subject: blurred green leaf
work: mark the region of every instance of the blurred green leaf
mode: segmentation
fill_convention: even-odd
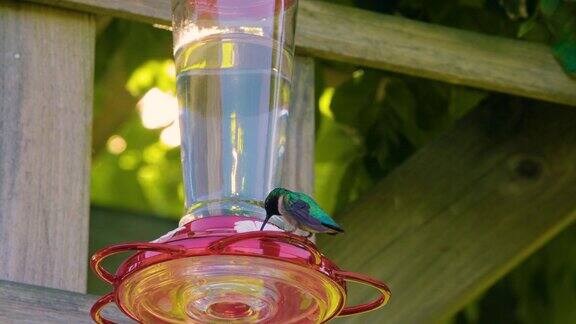
[[[417,145],[421,145],[424,141],[425,133],[419,128],[417,118],[417,100],[409,87],[401,80],[389,80],[386,85],[385,100],[384,98],[383,109],[388,109],[394,114],[388,117],[389,121],[396,119],[398,123],[396,129],[409,139],[412,144]]]
[[[138,97],[144,95],[149,90],[154,87],[158,88],[163,91],[169,93],[175,93],[176,86],[175,69],[173,61],[174,60],[169,59],[165,60],[152,60],[145,63],[134,70],[127,83],[126,86],[128,90],[133,96]]]
[[[524,37],[525,35],[534,29],[537,25],[537,21],[536,16],[533,16],[533,17],[521,23],[518,30],[517,37],[520,38]]]
[[[563,66],[567,73],[576,78],[576,34],[570,39],[568,39],[557,44],[554,48],[554,52],[556,56]]]
[[[527,324],[547,323],[554,324],[576,323],[576,273],[576,226],[572,225],[554,239],[540,251],[531,257],[521,266],[511,273],[504,279],[509,281],[518,301],[518,316],[521,322]]]
[[[469,88],[453,86],[451,90],[449,107],[448,109],[451,115],[455,119],[459,119],[465,115],[480,104],[480,102],[488,96],[487,92]]]
[[[561,2],[561,0],[540,0],[540,9],[542,13],[545,17],[549,17],[553,15],[556,10],[559,6]]]
[[[361,156],[357,156],[354,160],[349,163],[345,171],[340,184],[339,190],[336,195],[336,204],[334,210],[342,210],[351,202],[359,198],[363,194],[373,187],[374,183],[374,178],[370,176],[370,175],[366,169],[364,162]]]
[[[159,131],[144,128],[135,109],[132,116],[118,133],[127,143],[126,149],[121,153],[117,155],[105,150],[94,160],[91,175],[91,200],[95,204],[143,213],[150,212],[167,217],[179,217],[183,212],[183,199],[179,193],[182,180],[180,160],[178,149],[170,149],[159,142]]]
[[[345,175],[349,165],[361,156],[363,152],[362,142],[357,133],[353,132],[349,127],[339,124],[328,113],[325,109],[323,109],[321,125],[317,136],[315,152],[316,157],[315,166],[315,195],[317,200],[328,212],[333,213],[336,207],[339,189],[342,184],[342,180]]]
[[[552,37],[554,55],[562,65],[565,71],[573,78],[576,74],[576,2],[570,1],[558,1],[554,2],[540,2],[544,13],[545,3],[549,6],[554,8],[554,10],[548,8],[549,11],[544,16],[544,22]]]
[[[352,78],[345,82],[336,89],[330,107],[335,119],[338,123],[352,127],[361,133],[368,129],[372,124],[376,122],[376,117],[378,113],[378,103],[375,97],[382,76],[372,71],[359,70],[354,73]]]

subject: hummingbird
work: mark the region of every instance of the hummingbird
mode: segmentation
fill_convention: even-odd
[[[266,218],[260,230],[262,231],[269,220],[273,215],[278,215],[284,217],[288,223],[299,229],[312,233],[321,233],[336,234],[345,232],[312,198],[305,194],[300,192],[295,192],[282,188],[276,188],[269,193],[265,201]]]

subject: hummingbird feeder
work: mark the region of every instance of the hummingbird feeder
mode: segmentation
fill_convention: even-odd
[[[174,0],[172,7],[182,145],[181,149],[187,212],[180,222],[180,227],[152,242],[138,242],[114,245],[98,251],[91,257],[91,267],[100,278],[113,286],[113,291],[96,302],[90,313],[97,323],[113,323],[102,316],[101,311],[107,304],[114,303],[129,317],[141,323],[323,323],[335,317],[357,314],[376,309],[388,301],[391,293],[384,283],[360,274],[344,271],[320,253],[315,245],[302,233],[290,232],[290,225],[278,217],[273,217],[263,231],[259,230],[266,215],[262,203],[267,193],[279,185],[287,133],[294,51],[294,36],[297,0]],[[379,295],[371,303],[346,307],[347,280],[374,287]],[[130,251],[136,252],[124,261],[114,273],[105,270],[101,262],[111,255]]]

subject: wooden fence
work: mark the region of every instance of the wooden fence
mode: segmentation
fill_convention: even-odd
[[[576,110],[552,105],[536,108],[475,111],[442,137],[423,149],[380,184],[375,191],[350,208],[342,218],[352,240],[336,240],[324,249],[346,268],[361,270],[389,281],[395,293],[388,308],[346,322],[428,323],[449,315],[482,291],[576,218],[576,126]],[[157,24],[169,24],[170,0],[0,0],[0,280],[0,312],[0,323],[89,322],[88,309],[94,298],[83,294],[86,286],[89,191],[90,146],[95,30],[94,15],[107,15]],[[311,192],[314,133],[313,57],[345,62],[568,105],[576,106],[576,83],[564,73],[547,46],[438,26],[321,2],[301,0],[297,36],[299,58],[295,121],[300,125],[298,144],[290,144],[288,168],[295,176],[286,180],[292,185]]]

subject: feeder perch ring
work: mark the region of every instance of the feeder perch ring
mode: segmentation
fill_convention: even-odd
[[[226,255],[235,255],[239,253],[225,251],[226,247],[239,242],[246,240],[257,238],[267,241],[280,241],[296,245],[308,251],[314,260],[313,265],[320,266],[322,262],[322,256],[320,253],[312,244],[308,239],[283,232],[269,231],[258,231],[254,232],[250,232],[233,235],[214,242],[208,248],[213,254]],[[250,254],[245,254],[241,253],[241,255],[248,255]]]
[[[90,264],[91,269],[105,282],[113,285],[118,281],[117,277],[106,270],[101,264],[107,257],[124,252],[135,251],[149,251],[161,253],[174,254],[185,253],[185,249],[178,246],[158,243],[138,242],[128,243],[113,245],[102,249],[97,252],[91,257]]]

